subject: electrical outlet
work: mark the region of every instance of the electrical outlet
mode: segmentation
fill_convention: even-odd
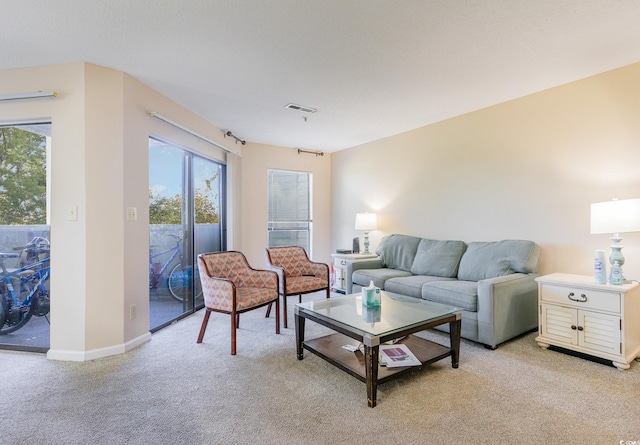
[[[134,304],[130,306],[130,319],[132,320],[136,318],[137,306]]]
[[[127,207],[126,212],[126,219],[132,221],[137,220],[137,211],[136,207]]]

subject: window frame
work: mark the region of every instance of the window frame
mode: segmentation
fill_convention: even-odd
[[[311,172],[282,169],[267,169],[267,243],[269,247],[277,247],[285,245],[294,245],[303,247],[310,257],[312,253],[313,217],[313,175]],[[274,215],[275,207],[278,206],[282,207],[282,201],[274,202],[272,200],[277,198],[278,191],[274,189],[274,185],[273,181],[279,176],[284,177],[285,174],[296,178],[306,177],[306,186],[301,190],[295,190],[296,194],[299,198],[303,192],[306,200],[302,205],[306,208],[300,213],[300,208],[293,210],[290,206],[288,209],[284,209],[280,215]],[[295,239],[291,238],[289,243],[281,242],[287,238],[282,234],[285,232],[301,232],[306,234],[306,242],[300,242],[300,236],[296,236]],[[301,219],[298,215],[306,213]],[[284,194],[285,190],[280,189],[280,193]],[[294,200],[299,205],[299,199]],[[294,190],[289,190],[293,194]],[[282,182],[278,184],[282,186]],[[281,228],[277,227],[279,224]]]

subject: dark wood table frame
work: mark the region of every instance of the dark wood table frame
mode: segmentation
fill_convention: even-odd
[[[377,403],[377,386],[416,369],[422,369],[424,366],[450,356],[453,368],[458,368],[459,364],[461,320],[461,312],[458,312],[386,333],[381,336],[375,336],[328,318],[318,316],[314,313],[296,306],[295,311],[296,349],[298,361],[303,359],[303,349],[306,349],[365,383],[367,388],[368,407],[375,407]],[[383,367],[378,364],[380,344],[400,338],[399,343],[405,344],[421,362],[422,366],[398,367]],[[450,348],[410,334],[440,325],[449,322],[450,338]],[[311,340],[305,341],[305,318],[338,332],[337,333]],[[359,351],[353,352],[343,349],[343,345],[350,344],[357,347],[361,342],[364,346],[364,355]]]

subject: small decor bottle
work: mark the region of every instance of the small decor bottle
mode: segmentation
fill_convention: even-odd
[[[618,262],[619,261],[615,261],[611,269],[611,274],[610,283],[614,285],[619,285],[623,284],[624,279],[622,274],[622,270]]]
[[[594,260],[594,276],[596,284],[606,284],[606,278],[607,276],[606,271],[605,250],[596,250]]]

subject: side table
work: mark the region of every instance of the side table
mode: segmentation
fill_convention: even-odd
[[[332,271],[331,290],[341,293],[346,293],[346,267],[349,262],[356,262],[368,259],[377,258],[377,255],[373,254],[332,254]]]
[[[539,335],[535,338],[539,346],[545,349],[552,345],[613,361],[613,365],[619,369],[628,369],[635,358],[640,356],[640,285],[636,282],[621,285],[595,284],[593,276],[589,276],[555,273],[537,278],[539,292]]]

